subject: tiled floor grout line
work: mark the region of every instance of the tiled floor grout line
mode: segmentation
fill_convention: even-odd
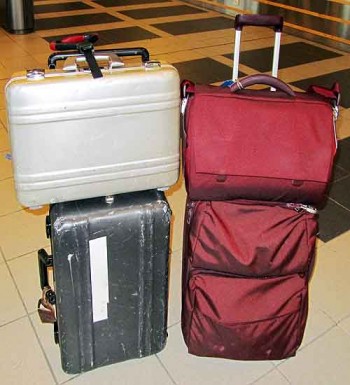
[[[322,338],[331,331],[336,328],[339,327],[335,322],[333,325],[328,328],[319,335],[309,342],[300,348],[298,349],[298,353],[303,351],[306,347],[308,347],[317,341]],[[286,362],[286,360],[282,360],[281,362],[275,364],[276,368],[277,368]],[[291,358],[293,358],[292,356]]]
[[[16,210],[5,214],[1,214],[0,217],[0,219],[9,215],[10,215],[23,211],[23,209],[18,209],[20,210]]]
[[[170,325],[168,325],[167,329],[170,329],[177,325],[181,323],[181,321],[176,321],[178,322],[175,322]]]
[[[276,368],[275,368],[280,375],[289,383],[287,384],[291,384],[292,385],[292,383],[290,379],[276,366]]]
[[[260,376],[252,382],[251,382],[247,385],[252,385],[256,384],[261,380],[267,376],[271,373],[276,370],[278,370],[276,366],[273,366],[272,368],[262,375]],[[290,383],[289,381],[288,379],[288,383]]]
[[[340,177],[337,179],[333,180],[333,183],[337,183],[344,180],[345,179],[350,177],[350,175],[349,171],[348,171],[340,166],[336,166],[342,169],[342,171],[346,171],[347,173],[347,175],[345,175],[341,177]]]
[[[328,197],[328,199],[342,208],[347,211],[350,212],[350,208],[347,207],[343,205],[334,199],[330,197]]]
[[[1,325],[0,324],[0,329],[4,327],[14,323],[22,319],[27,318],[28,318],[28,315],[26,314],[24,315],[19,317],[5,323]]]
[[[9,259],[6,259],[4,254],[4,257],[5,261],[10,262],[14,261],[18,259],[29,255],[33,253],[37,253],[39,249],[35,249],[33,250],[25,253],[14,257]],[[42,248],[46,249],[44,248],[50,247],[50,243],[47,244],[40,248],[40,249]]]
[[[82,374],[73,375],[73,377],[68,379],[68,380],[62,382],[57,385],[63,385],[68,384],[72,381],[79,377],[83,374],[85,373],[80,373]]]
[[[155,354],[156,358],[168,376],[170,380],[171,380],[174,385],[178,385],[174,379],[165,365],[161,360],[159,356],[157,355],[159,354]]]
[[[0,179],[0,182],[6,181],[10,179],[13,179],[13,177],[9,176],[11,177],[7,177]],[[5,216],[9,214],[12,214],[10,213],[6,214],[0,215],[0,217]]]
[[[35,328],[29,313],[26,307],[25,302],[18,287],[15,279],[8,264],[8,261],[5,259],[3,251],[0,244],[0,251],[3,256],[5,260],[5,264],[10,275],[16,290],[26,314],[27,315],[20,318],[28,317],[27,318],[28,320],[34,333],[36,338],[44,357],[50,372],[54,381],[56,385],[59,385],[59,383],[52,368],[44,347],[42,344],[38,334]]]

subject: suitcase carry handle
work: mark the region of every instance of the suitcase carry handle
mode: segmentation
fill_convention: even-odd
[[[108,49],[94,50],[94,54],[100,54],[113,53],[121,57],[125,57],[140,56],[143,63],[149,61],[150,56],[148,50],[142,47],[136,47],[134,48],[128,48]],[[79,53],[75,52],[69,52],[63,53],[55,52],[49,56],[48,61],[48,69],[55,69],[57,61],[61,61],[65,60],[70,57],[76,57],[83,56]]]
[[[53,266],[53,260],[52,256],[47,253],[45,249],[40,249],[38,252],[38,261],[39,269],[40,285],[42,290],[46,287],[50,286],[49,284],[47,268]]]
[[[292,97],[296,97],[294,91],[285,83],[277,78],[269,75],[263,74],[254,74],[256,75],[251,75],[238,80],[231,86],[231,90],[233,93],[248,87],[254,85],[260,84],[269,86],[279,90],[283,92]]]
[[[258,26],[273,27],[275,32],[282,32],[283,28],[283,17],[278,15],[264,15],[244,14],[236,15],[235,20],[234,26],[235,30],[241,31],[244,26]]]
[[[93,43],[87,40],[82,41],[77,43],[70,41],[67,42],[68,37],[65,42],[59,41],[55,41],[50,43],[50,47],[61,51],[65,51],[74,50],[78,51],[77,54],[84,55],[88,64],[89,68],[94,79],[103,77],[101,70],[98,65],[93,53],[94,50]],[[78,37],[70,37],[68,38],[73,40],[77,39],[78,41]]]

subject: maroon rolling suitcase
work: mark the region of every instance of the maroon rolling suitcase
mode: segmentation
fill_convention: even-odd
[[[187,191],[190,198],[196,200],[250,199],[307,203],[319,206],[324,200],[331,174],[336,147],[335,122],[338,110],[339,92],[337,84],[330,91],[313,88],[307,93],[295,92],[286,84],[275,77],[264,74],[248,76],[239,81],[235,77],[238,72],[238,61],[239,45],[236,38],[234,61],[234,83],[230,88],[201,85],[195,85],[188,81],[183,83],[184,141],[184,166]],[[234,28],[239,32],[246,25],[272,26],[280,33],[282,23],[279,17],[262,17],[258,15],[237,15]],[[273,89],[246,89],[250,86],[258,84],[267,85]],[[275,68],[279,60],[273,59]],[[272,74],[278,75],[275,69]]]
[[[308,206],[297,204],[286,204],[266,202],[232,201],[192,201],[188,200],[186,210],[183,257],[183,274],[182,331],[189,353],[201,356],[208,356],[242,360],[276,360],[293,356],[301,343],[306,323],[308,306],[308,282],[313,265],[317,227],[315,211]]]

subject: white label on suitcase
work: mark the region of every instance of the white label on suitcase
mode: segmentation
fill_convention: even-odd
[[[93,322],[97,322],[108,318],[108,308],[107,308],[109,300],[108,271],[107,248],[107,237],[101,237],[89,241],[90,253],[91,288],[92,290],[92,302]]]

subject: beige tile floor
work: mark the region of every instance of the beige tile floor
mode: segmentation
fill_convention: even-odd
[[[266,385],[350,385],[350,257],[349,253],[350,231],[327,243],[318,242],[316,267],[310,286],[310,314],[303,343],[296,357],[280,362],[244,362],[191,356],[187,352],[181,335],[180,322],[180,297],[182,226],[186,194],[182,179],[167,194],[173,213],[171,245],[172,253],[171,258],[168,341],[164,350],[158,354],[147,358],[120,363],[75,376],[65,374],[60,367],[59,348],[53,341],[51,325],[41,325],[36,312],[36,304],[40,294],[36,255],[37,249],[49,246],[45,235],[44,226],[47,207],[37,211],[30,211],[20,206],[16,199],[10,161],[6,157],[10,150],[7,128],[3,88],[9,76],[15,71],[33,67],[45,67],[48,53],[47,44],[40,38],[48,33],[44,31],[25,36],[10,35],[0,29],[0,259],[0,385],[45,385],[69,383],[73,385],[106,384],[136,385],[140,384],[159,385],[243,385],[247,384]],[[153,57],[175,62],[213,55],[225,63],[225,58],[221,57],[223,46],[232,45],[233,32],[227,30],[207,33],[199,33],[184,37],[174,37],[164,33],[161,38],[140,42],[132,42],[133,46],[146,45]],[[315,64],[300,66],[292,71],[284,71],[280,74],[287,82],[307,77],[315,72]],[[272,35],[268,32],[257,39],[253,28],[246,36],[246,49],[257,48],[272,45]],[[349,55],[331,60],[319,67],[320,74],[331,66],[335,70],[349,68]],[[347,110],[342,112],[340,134],[342,138],[350,135],[350,118]],[[286,35],[287,41],[298,41],[302,39]],[[139,21],[145,29],[153,30],[145,21]],[[123,27],[129,24],[128,18],[124,17]],[[84,31],[77,27],[67,32]]]

